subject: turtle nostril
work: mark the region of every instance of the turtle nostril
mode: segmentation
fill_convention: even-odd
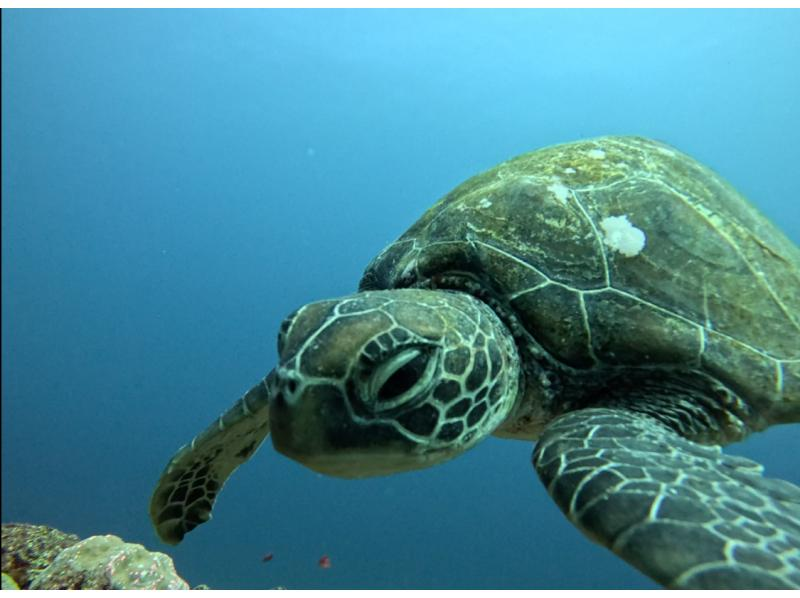
[[[287,381],[286,386],[287,390],[290,394],[294,394],[297,388],[297,384],[295,380],[291,379]]]

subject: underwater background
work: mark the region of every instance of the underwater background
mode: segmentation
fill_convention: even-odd
[[[282,318],[303,303],[352,293],[368,261],[457,183],[514,155],[559,142],[607,134],[639,134],[666,141],[713,167],[800,243],[797,166],[800,155],[800,11],[384,10],[3,11],[2,25],[2,520],[45,524],[83,536],[109,533],[169,554],[188,582],[226,588],[650,588],[656,585],[575,530],[551,502],[530,464],[532,443],[490,439],[456,460],[428,470],[354,482],[323,477],[277,454],[269,442],[232,477],[216,504],[213,521],[196,529],[176,548],[159,543],[147,516],[149,497],[168,459],[276,364],[276,333]],[[800,483],[800,424],[770,429],[726,450],[762,461],[768,475]],[[331,557],[329,570],[317,566],[322,554]]]

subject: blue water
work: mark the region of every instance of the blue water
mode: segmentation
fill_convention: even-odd
[[[649,588],[654,584],[573,529],[547,497],[530,465],[531,443],[490,439],[459,459],[429,470],[358,482],[324,478],[276,454],[269,443],[236,473],[219,498],[212,522],[199,528],[175,549],[159,543],[146,516],[150,493],[169,456],[275,365],[275,336],[282,317],[303,303],[352,292],[366,263],[439,197],[465,178],[516,154],[554,143],[603,134],[640,134],[665,140],[717,169],[800,243],[797,181],[800,131],[800,13],[775,11],[522,11],[16,11],[2,11],[2,520],[45,523],[84,536],[109,532],[171,554],[184,578],[216,587],[365,588]],[[730,450],[762,460],[769,474],[799,482],[800,425],[792,425],[757,436]],[[329,554],[333,568],[318,568],[320,555]]]

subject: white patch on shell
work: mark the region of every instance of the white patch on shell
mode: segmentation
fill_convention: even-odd
[[[570,167],[568,167],[564,169],[563,172],[567,174],[573,174],[577,172],[574,168]]]
[[[478,203],[478,207],[483,208],[488,208],[492,206],[492,202],[487,197],[483,197]]]
[[[555,179],[547,188],[563,205],[567,202],[570,195],[570,191],[568,187],[564,186],[559,179]]]
[[[587,156],[593,159],[600,160],[605,159],[606,155],[604,150],[600,149],[592,149],[587,152]]]
[[[628,219],[627,215],[622,215],[618,216],[610,216],[603,219],[600,224],[604,234],[604,242],[612,249],[620,253],[626,257],[633,257],[637,255],[644,249],[646,242],[646,235],[642,230],[635,227]]]

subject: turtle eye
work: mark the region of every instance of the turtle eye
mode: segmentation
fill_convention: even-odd
[[[369,394],[374,402],[376,410],[384,411],[405,403],[410,399],[419,395],[430,386],[434,375],[436,362],[431,351],[423,347],[414,347],[405,349],[393,354],[376,367],[369,383]]]

